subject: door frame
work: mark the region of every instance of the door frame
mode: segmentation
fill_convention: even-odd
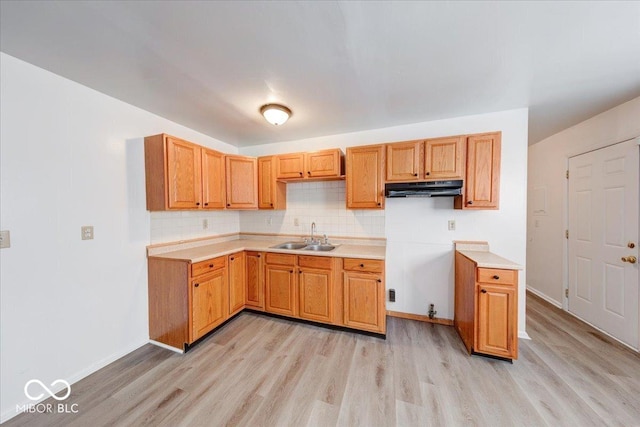
[[[603,333],[635,351],[639,351],[602,330],[580,318],[569,311],[568,301],[569,279],[569,253],[568,249],[569,243],[569,239],[565,238],[563,242],[563,278],[562,301],[562,310],[575,317],[581,321],[588,324]],[[566,156],[565,166],[566,171],[569,172],[569,162],[571,158],[632,141],[634,141],[640,150],[640,136],[636,136],[624,140],[610,143],[600,146],[592,146],[588,148],[577,151],[571,152]],[[564,195],[563,206],[564,214],[563,216],[564,230],[569,230],[569,179],[564,179]],[[640,299],[638,302],[639,306],[638,309],[640,313]],[[640,214],[639,216],[639,231],[640,229]],[[640,329],[640,315],[639,317],[639,331]]]

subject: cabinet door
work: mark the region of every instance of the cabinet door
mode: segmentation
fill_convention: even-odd
[[[300,268],[299,273],[299,317],[306,319],[328,323],[332,321],[332,291],[333,287],[332,274],[332,270],[325,270],[306,268]]]
[[[244,252],[239,252],[229,256],[229,314],[232,315],[244,308],[246,287],[246,257]]]
[[[279,210],[286,209],[286,183],[276,181],[276,156],[268,156],[258,158],[258,209],[270,209]]]
[[[224,155],[216,151],[203,148],[202,151],[202,208],[207,209],[224,209],[225,205],[225,170]]]
[[[304,169],[304,153],[290,153],[292,154],[277,155],[277,179],[298,178],[304,178],[303,168]]]
[[[262,254],[257,252],[246,252],[246,295],[245,304],[254,309],[264,310],[264,284]]]
[[[412,142],[397,143],[386,145],[386,181],[397,181],[404,182],[420,180],[422,175],[423,141],[410,141]]]
[[[477,305],[476,318],[476,352],[508,358],[517,358],[517,338],[516,334],[517,328],[516,297],[514,286],[494,285],[479,282],[476,286]]]
[[[305,153],[305,163],[306,175],[309,177],[325,177],[340,176],[341,172],[341,153],[339,149],[334,149],[330,150],[326,150],[322,151]]]
[[[199,146],[177,139],[168,136],[166,140],[167,170],[168,204],[169,209],[194,209],[199,208],[201,201],[201,150]]]
[[[346,326],[377,332],[384,332],[386,328],[386,319],[384,295],[384,284],[380,275],[350,272],[344,272],[344,321]]]
[[[449,138],[443,138],[426,140],[424,145],[425,149],[425,155],[424,178],[428,180],[445,179],[463,179],[464,171],[464,166],[463,162],[464,158],[465,137],[451,137]]]
[[[226,156],[227,202],[226,208],[231,209],[258,209],[258,195],[257,186],[258,182],[257,169],[257,159],[255,158],[240,156]]]
[[[204,276],[192,280],[192,327],[191,342],[195,341],[206,334],[225,321],[228,317],[228,296],[227,273],[227,269],[219,269],[209,275]]]
[[[296,274],[294,274],[294,266],[271,265],[267,264],[265,268],[265,291],[266,295],[265,308],[267,312],[291,316],[296,316],[296,301],[295,296]]]
[[[384,145],[363,147],[347,148],[346,165],[347,208],[354,209],[364,209],[368,208],[379,209],[384,209],[384,192],[383,179],[384,157]]]
[[[460,206],[457,201],[456,208],[469,209],[499,209],[500,177],[501,133],[495,133],[491,134],[469,136],[467,140],[467,162],[465,182],[465,191]]]

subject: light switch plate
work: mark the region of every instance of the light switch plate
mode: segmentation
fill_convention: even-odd
[[[0,232],[0,248],[9,248],[10,246],[10,231],[8,230],[3,230],[1,231]]]
[[[90,240],[94,239],[94,227],[92,226],[82,226],[81,229],[81,234],[82,240]]]

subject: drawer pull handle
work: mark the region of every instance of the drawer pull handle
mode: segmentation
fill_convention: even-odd
[[[494,275],[493,278],[494,280],[498,280],[501,278],[497,275]]]
[[[194,283],[194,287],[197,287],[195,288],[199,287],[199,283],[196,283],[195,285]]]
[[[485,289],[481,289],[481,293],[484,293],[482,294],[487,293],[487,290]]]

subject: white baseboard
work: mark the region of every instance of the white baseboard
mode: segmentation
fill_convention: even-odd
[[[526,290],[548,302],[558,308],[562,309],[562,303],[557,301],[556,300],[537,290],[533,288],[527,286]]]
[[[523,330],[519,330],[521,331],[518,331],[518,338],[522,339],[531,340],[531,339],[527,332]]]
[[[99,361],[94,363],[65,379],[70,385],[72,385],[84,378],[92,374],[113,362],[143,346],[148,343],[148,340],[143,340],[111,355],[104,358]],[[6,411],[0,414],[0,423],[4,423],[19,414],[21,412],[17,412],[17,407],[32,404],[36,404],[50,397],[46,394],[41,400],[35,401],[26,399],[20,402],[16,402],[13,408]],[[52,389],[52,392],[57,393],[66,387],[62,386],[57,388]]]
[[[180,354],[184,354],[184,351],[182,350],[168,345],[154,340],[149,340],[149,343],[162,348],[170,350],[176,352]]]

